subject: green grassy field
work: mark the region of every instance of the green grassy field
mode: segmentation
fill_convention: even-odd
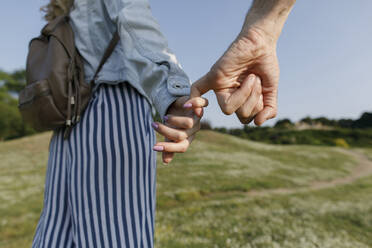
[[[201,131],[187,154],[178,155],[174,163],[168,166],[158,165],[157,188],[156,247],[197,247],[296,248],[357,248],[372,247],[372,149],[345,150],[328,147],[267,145],[209,131]],[[29,247],[41,210],[45,168],[50,132],[0,144],[0,247],[12,248]]]

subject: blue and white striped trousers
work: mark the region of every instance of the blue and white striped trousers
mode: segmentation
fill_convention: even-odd
[[[151,108],[146,99],[126,83],[115,85],[101,84],[95,92],[81,120],[73,130],[68,140],[63,139],[64,128],[54,131],[49,147],[49,155],[45,186],[44,205],[34,238],[32,247],[61,247],[65,248],[74,247],[102,248],[119,247],[153,247],[156,188],[156,154],[152,150],[156,138],[151,125],[152,119]]]

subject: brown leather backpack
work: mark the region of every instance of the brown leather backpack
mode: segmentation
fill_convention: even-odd
[[[73,126],[78,122],[88,104],[92,94],[92,88],[95,80],[102,67],[112,53],[119,40],[118,32],[115,33],[107,49],[106,50],[91,82],[85,82],[83,60],[75,46],[73,30],[70,25],[68,16],[60,16],[46,25],[42,30],[40,36],[35,38],[30,41],[26,67],[26,87],[20,92],[19,99],[19,108],[24,120],[28,123],[35,129],[39,131],[53,130],[60,127],[66,126],[64,138],[68,137]]]

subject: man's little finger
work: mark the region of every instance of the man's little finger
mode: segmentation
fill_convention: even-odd
[[[180,116],[168,115],[163,118],[167,124],[168,124],[173,127],[178,128],[185,129],[189,129],[193,127],[200,119],[198,116],[193,115],[193,117]]]

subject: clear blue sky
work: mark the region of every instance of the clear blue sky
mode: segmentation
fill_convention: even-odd
[[[278,52],[281,69],[281,76],[279,90],[279,113],[277,119],[288,117],[295,121],[308,115],[313,117],[324,116],[331,118],[355,118],[365,111],[372,111],[372,6],[372,0],[343,0],[303,1],[299,0],[296,4],[286,24],[278,45]],[[251,2],[247,0],[222,1],[210,0],[197,1],[153,0],[150,2],[155,16],[160,23],[163,32],[168,39],[170,46],[193,81],[205,73],[223,52],[238,33]],[[38,34],[43,24],[39,7],[48,0],[3,0],[1,4],[0,27],[2,34],[0,40],[0,68],[7,71],[24,67],[28,41]],[[211,103],[206,112],[206,119],[210,120],[214,126],[241,126],[235,116],[225,116],[221,113],[213,95],[207,94]]]

